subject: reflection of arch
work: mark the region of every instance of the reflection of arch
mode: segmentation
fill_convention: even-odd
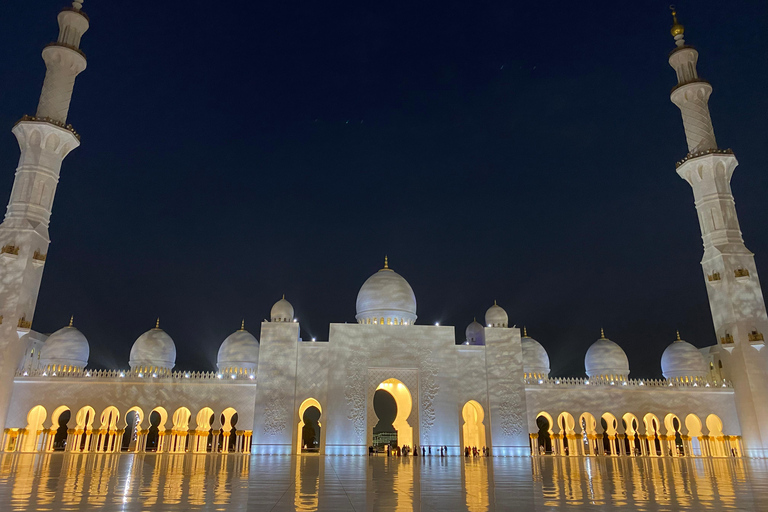
[[[398,445],[403,446],[413,446],[413,429],[410,425],[407,420],[411,413],[412,409],[412,397],[410,391],[405,384],[395,378],[391,378],[380,383],[376,390],[383,389],[392,395],[396,402],[397,408],[397,415],[393,422],[393,426],[397,432],[398,436]]]
[[[20,451],[27,452],[36,452],[40,448],[39,443],[45,420],[47,417],[47,411],[43,406],[37,405],[30,410],[27,415],[27,419],[26,434],[20,447]]]
[[[462,410],[462,416],[464,423],[462,428],[463,438],[463,448],[476,448],[479,450],[486,447],[486,435],[484,422],[484,411],[481,405],[476,400],[470,400],[464,406]]]
[[[306,398],[301,404],[298,410],[298,416],[299,418],[297,434],[297,454],[301,454],[303,446],[303,430],[305,425],[304,416],[307,410],[311,407],[315,407],[320,413],[322,416],[322,408],[318,400],[314,398]],[[320,420],[318,419],[317,424],[322,427]],[[321,451],[322,446],[318,445]]]

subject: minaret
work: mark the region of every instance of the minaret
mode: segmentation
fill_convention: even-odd
[[[41,53],[46,65],[46,74],[35,116],[24,116],[12,129],[18,141],[21,153],[4,222],[0,226],[0,335],[0,427],[4,427],[16,364],[26,347],[18,339],[30,330],[49,244],[48,226],[62,162],[69,152],[80,145],[79,136],[66,121],[76,76],[86,68],[86,59],[79,47],[81,37],[89,27],[88,17],[81,9],[83,0],[75,0],[72,6],[61,11],[58,16],[59,34],[58,40],[47,45]]]
[[[697,75],[698,51],[685,44],[683,26],[679,24],[673,9],[674,24],[671,30],[677,47],[670,54],[669,63],[676,70],[678,83],[671,91],[671,101],[680,108],[688,146],[688,155],[677,164],[677,173],[692,186],[704,247],[704,254],[701,263],[723,367],[735,388],[737,410],[745,447],[749,455],[768,457],[768,364],[765,351],[759,350],[764,346],[763,333],[768,332],[768,318],[753,255],[745,246],[740,229],[730,184],[731,177],[738,163],[731,149],[718,149],[708,106],[712,86]]]

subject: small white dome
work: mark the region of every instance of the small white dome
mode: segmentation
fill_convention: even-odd
[[[163,330],[159,328],[159,319],[156,327],[142,334],[134,343],[131,350],[129,364],[132,369],[150,368],[154,367],[164,370],[170,370],[175,366],[176,352],[176,347],[171,337]]]
[[[74,366],[76,368],[82,368],[87,365],[89,356],[89,344],[85,336],[76,328],[71,324],[55,332],[48,337],[44,344],[40,354],[40,362],[43,367],[54,365]]]
[[[258,365],[259,347],[258,341],[252,334],[245,330],[243,325],[241,329],[231,334],[223,341],[218,352],[217,361],[218,370],[221,372],[237,373],[237,370],[243,370],[250,373],[255,371]]]
[[[284,297],[274,304],[271,310],[271,322],[293,322],[294,318],[294,308]]]
[[[366,280],[359,291],[356,302],[356,318],[359,323],[372,324],[388,324],[398,325],[405,324],[409,325],[414,323],[417,317],[416,312],[416,299],[412,288],[404,278],[389,268],[385,258],[385,266]]]
[[[505,310],[496,304],[496,301],[494,301],[494,305],[490,307],[487,311],[485,315],[485,321],[487,326],[492,327],[508,327],[508,316]]]
[[[589,347],[585,357],[585,369],[587,374],[590,378],[599,377],[612,377],[626,379],[630,372],[628,359],[625,353],[618,344],[608,339],[601,333],[601,337]]]
[[[543,346],[536,340],[528,336],[525,329],[521,339],[523,364],[525,374],[541,375],[548,378],[550,371],[550,361],[547,353]]]
[[[485,331],[483,326],[475,320],[470,324],[469,324],[465,331],[467,343],[471,345],[485,345]]]
[[[664,350],[661,360],[661,365],[663,376],[667,379],[673,379],[689,377],[692,378],[705,378],[708,372],[706,362],[700,351],[691,344],[680,339],[678,332],[678,338]]]

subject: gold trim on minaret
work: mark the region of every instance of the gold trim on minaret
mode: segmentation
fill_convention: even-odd
[[[673,25],[671,28],[670,32],[673,37],[680,35],[681,37],[684,33],[684,26],[679,23],[676,16],[676,9],[674,5],[670,5],[670,8],[673,19]]]

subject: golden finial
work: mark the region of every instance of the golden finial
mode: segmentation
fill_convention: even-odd
[[[525,325],[523,328],[523,337],[528,337],[527,331],[527,327]]]
[[[155,329],[159,329],[160,327],[159,316],[156,321],[156,324]]]
[[[600,339],[606,339],[605,336],[603,327],[601,327],[601,335]]]
[[[241,326],[240,330],[243,331],[245,330],[244,325],[244,319],[242,319]]]
[[[498,305],[497,304],[497,302],[495,298],[494,300],[494,306]]]
[[[681,341],[681,339],[680,334],[678,329],[676,332],[677,337],[677,341]]]
[[[673,25],[670,30],[672,37],[682,36],[684,33],[684,27],[678,21],[676,15],[676,9],[674,5],[670,5],[670,9],[672,14],[673,20]]]
[[[285,300],[285,295],[283,292],[282,296],[282,300]]]
[[[385,255],[384,268],[385,269],[389,269],[388,264],[388,256]]]
[[[74,319],[73,314],[70,319],[69,326],[69,327],[73,327],[73,317]]]

